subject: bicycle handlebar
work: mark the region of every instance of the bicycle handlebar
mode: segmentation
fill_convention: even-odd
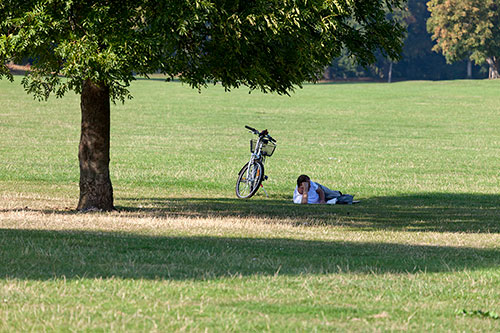
[[[254,128],[253,128],[249,126],[245,125],[245,129],[246,128],[255,134],[261,136],[266,137],[271,141],[275,143],[276,143],[276,140],[269,135],[267,129],[260,132]]]
[[[245,128],[246,128],[255,134],[259,135],[260,134],[259,131],[254,128],[251,127],[246,125]]]

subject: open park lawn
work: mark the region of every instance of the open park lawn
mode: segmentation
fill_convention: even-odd
[[[0,80],[0,332],[8,331],[308,331],[500,331],[500,90],[500,81],[473,81],[336,84],[305,85],[290,97],[251,92],[244,88],[228,92],[216,85],[199,92],[177,82],[136,80],[130,89],[135,99],[112,106],[110,171],[114,189],[116,212],[77,213],[79,171],[77,158],[80,126],[79,96],[73,94],[39,103],[24,93],[18,76],[14,84]],[[265,189],[249,200],[237,200],[233,190],[238,172],[249,157],[250,134],[243,127],[267,128],[279,144],[273,156],[267,160]],[[362,203],[356,205],[298,206],[290,202],[297,175],[304,173],[328,187],[352,194]]]

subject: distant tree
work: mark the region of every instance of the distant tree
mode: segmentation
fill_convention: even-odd
[[[481,67],[476,64],[474,66],[468,59],[447,64],[446,59],[441,53],[434,52],[432,49],[435,44],[427,30],[427,21],[430,16],[427,6],[428,0],[408,0],[403,8],[407,10],[404,17],[404,25],[408,26],[401,59],[394,63],[392,72],[395,79],[422,80],[434,80],[455,79],[469,77],[477,78],[484,77],[488,71],[486,66]],[[377,61],[365,68],[356,63],[355,59],[344,51],[341,56],[333,60],[331,65],[325,72],[325,77],[331,79],[370,77],[380,80],[388,77],[391,62],[381,55],[377,55]]]
[[[340,56],[334,59],[325,73],[328,79],[339,78],[344,79],[358,77],[369,77],[379,79],[387,79],[390,83],[392,74],[392,67],[394,59],[380,52],[376,52],[376,61],[367,66],[360,63],[355,54],[354,54],[344,47]],[[402,39],[406,38],[406,32],[408,25],[407,21],[410,15],[406,5],[396,8],[385,7],[387,19],[397,22],[405,31],[405,35]]]
[[[361,65],[375,62],[375,51],[380,50],[391,58],[397,58],[401,50],[403,30],[400,25],[386,16],[385,6],[398,7],[403,0],[234,0],[49,0],[1,0],[0,5],[0,76],[12,77],[3,64],[10,61],[20,61],[29,57],[33,59],[31,69],[22,82],[27,91],[42,99],[54,93],[60,97],[70,89],[81,95],[81,137],[79,147],[80,177],[80,197],[77,209],[82,210],[96,209],[113,210],[113,191],[109,174],[110,112],[110,101],[124,100],[130,96],[128,88],[136,73],[142,75],[158,71],[172,78],[176,77],[198,89],[216,81],[227,89],[245,85],[252,89],[286,94],[305,81],[315,81],[325,66],[345,48],[359,59]]]
[[[500,78],[500,0],[430,0],[428,6],[431,15],[427,23],[427,27],[436,43],[433,50],[440,52],[446,57],[447,62],[452,62],[469,58],[479,64],[486,62],[489,66],[489,78]]]
[[[437,54],[432,51],[433,42],[429,34],[426,29],[426,22],[429,16],[426,4],[427,0],[409,0],[407,4],[408,14],[405,18],[407,26],[407,37],[403,48],[402,59],[395,67],[395,71],[399,71],[400,76],[410,79],[437,79],[441,78],[439,74],[443,71],[445,62],[443,56]]]
[[[343,49],[341,53],[338,57],[334,59],[328,67],[327,74],[327,79],[344,79],[362,77],[372,77],[373,74],[370,69],[374,65],[372,64],[367,68],[363,68],[363,66],[359,65],[353,57],[346,49]]]

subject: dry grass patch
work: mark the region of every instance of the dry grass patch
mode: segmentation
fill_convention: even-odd
[[[261,216],[257,213],[253,216],[222,216],[214,212],[202,215],[195,212],[184,211],[181,215],[177,210],[140,208],[129,211],[125,210],[107,213],[80,213],[70,208],[72,203],[69,199],[23,194],[2,194],[0,201],[0,227],[6,228],[32,230],[81,231],[140,234],[155,236],[201,236],[222,237],[227,236],[251,238],[282,238],[329,241],[344,241],[364,243],[370,242],[377,243],[436,246],[470,247],[477,248],[496,248],[500,241],[500,233],[470,233],[422,232],[389,230],[369,231],[364,230],[363,226],[358,230],[352,228],[352,221],[341,216],[330,218],[329,223],[324,223],[323,218],[316,219],[312,216],[306,216],[302,219],[274,216]]]

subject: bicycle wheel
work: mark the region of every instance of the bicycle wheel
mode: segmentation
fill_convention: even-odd
[[[254,162],[254,163],[250,165],[250,170],[248,170],[248,164],[245,164],[239,173],[235,188],[236,194],[238,198],[250,198],[256,193],[260,186],[264,176],[264,168],[262,163],[258,162]]]

